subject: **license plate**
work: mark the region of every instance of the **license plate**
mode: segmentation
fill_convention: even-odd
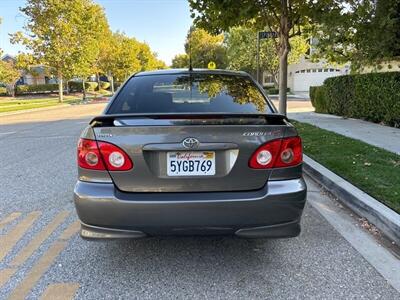
[[[215,175],[215,152],[209,151],[186,151],[182,152],[167,152],[167,176],[210,176]]]

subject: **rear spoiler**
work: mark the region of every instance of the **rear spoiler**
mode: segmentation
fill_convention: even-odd
[[[157,113],[150,113],[145,114],[117,114],[101,115],[93,118],[89,123],[91,127],[111,127],[116,126],[114,120],[129,119],[136,119],[141,120],[145,119],[150,120],[202,120],[208,119],[221,120],[237,119],[238,118],[245,119],[262,120],[265,124],[274,125],[281,125],[286,123],[283,121],[289,121],[285,115],[279,114],[231,114],[233,113],[222,114],[186,113],[165,113],[161,114]]]

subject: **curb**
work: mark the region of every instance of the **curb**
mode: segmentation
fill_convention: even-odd
[[[7,116],[21,114],[29,112],[43,111],[50,110],[58,108],[67,107],[72,105],[70,104],[62,104],[53,106],[38,108],[23,110],[16,111],[14,112],[10,112],[0,113],[0,117],[3,116]]]
[[[400,215],[377,200],[353,185],[304,154],[304,161],[303,168],[304,172],[318,183],[322,185],[341,202],[352,210],[361,217],[364,217],[398,245],[400,245]]]

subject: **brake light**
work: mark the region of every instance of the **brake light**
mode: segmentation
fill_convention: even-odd
[[[300,164],[302,161],[302,145],[301,138],[297,136],[298,137],[292,137],[284,139],[282,141],[280,152],[280,153],[275,163],[274,167],[281,167],[294,166]]]
[[[80,139],[78,145],[78,149],[77,153],[78,159],[78,165],[82,168],[96,170],[123,171],[129,170],[133,167],[133,163],[127,154],[123,150],[116,146],[112,144],[105,142],[97,142],[94,140]]]
[[[99,141],[98,144],[100,151],[106,165],[106,168],[110,171],[124,171],[129,170],[133,167],[133,163],[127,154],[123,150],[116,146],[110,143]]]
[[[259,169],[266,169],[273,168],[294,166],[300,164],[302,161],[302,145],[300,137],[290,137],[288,138],[280,139],[271,141],[264,144],[257,149],[253,154],[250,159],[249,164],[250,168]]]
[[[92,140],[84,139],[80,139],[78,143],[78,147],[77,156],[78,164],[81,168],[97,170],[106,170],[102,160],[100,154],[96,141]]]

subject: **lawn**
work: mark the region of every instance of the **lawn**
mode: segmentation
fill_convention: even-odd
[[[0,113],[5,112],[10,112],[38,108],[46,107],[55,106],[62,104],[57,101],[59,100],[55,97],[30,98],[25,98],[19,97],[14,99],[10,98],[4,99],[0,99]],[[79,103],[82,99],[75,96],[70,97],[65,97],[63,104]]]
[[[64,103],[58,103],[58,97],[55,93],[54,95],[38,96],[22,96],[13,98],[9,97],[0,97],[0,113],[10,112],[24,110],[39,108],[47,107],[56,106],[63,104],[78,104],[82,102],[82,94],[76,94],[64,95]],[[94,92],[86,98],[92,98],[98,94]]]
[[[292,123],[296,126],[303,141],[304,153],[310,157],[353,184],[399,213],[400,213],[400,156],[395,154],[360,141],[343,136],[308,124],[292,121]]]

